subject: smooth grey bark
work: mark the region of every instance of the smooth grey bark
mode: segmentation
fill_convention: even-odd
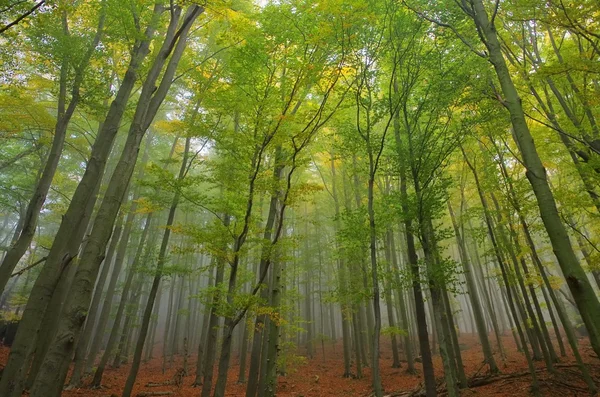
[[[171,11],[171,20],[161,47],[149,71],[143,86],[126,142],[117,165],[109,183],[90,236],[82,255],[80,264],[61,318],[58,332],[53,345],[49,350],[31,391],[31,397],[59,395],[68,369],[68,365],[83,324],[85,320],[93,286],[120,206],[134,170],[141,141],[153,120],[172,83],[177,66],[185,48],[187,35],[191,25],[202,9],[196,5],[190,6],[178,31],[179,13],[177,8]],[[157,89],[155,85],[166,62],[167,66]]]
[[[589,389],[592,394],[596,393],[597,388],[589,373],[588,369],[583,362],[577,344],[577,340],[570,322],[561,301],[557,298],[548,278],[544,267],[540,259],[527,222],[523,214],[510,177],[502,161],[500,167],[504,178],[506,182],[511,202],[516,212],[528,246],[531,251],[531,256],[538,275],[541,275],[544,284],[542,290],[545,299],[548,305],[548,310],[551,316],[556,336],[560,345],[561,353],[564,357],[564,348],[556,321],[554,319],[552,307],[549,302],[551,301],[563,326],[568,341],[577,363],[587,384]]]
[[[178,297],[177,310],[174,311],[175,317],[174,322],[173,341],[173,345],[171,353],[171,361],[173,361],[173,355],[176,355],[180,353],[179,342],[181,338],[180,332],[181,326],[181,316],[180,311],[184,306],[184,294],[185,288],[184,286],[185,276],[181,274],[180,278],[179,295]]]
[[[31,363],[28,376],[25,384],[26,388],[30,388],[36,377],[43,362],[43,359],[57,331],[57,324],[54,318],[59,315],[61,311],[74,276],[76,267],[74,263],[66,268],[64,273],[57,284],[52,297],[50,301],[49,308],[46,312],[40,328],[45,332],[36,339],[35,354]]]
[[[435,271],[436,260],[434,250],[436,249],[431,226],[429,219],[429,215],[423,214],[418,219],[421,243],[427,268],[427,279],[431,300],[431,312],[432,324],[435,324],[435,329],[438,339],[438,350],[441,357],[444,370],[444,375],[449,396],[456,397],[459,395],[457,384],[459,380],[455,359],[449,332],[449,326],[448,313],[443,301],[444,285],[438,280],[439,276]],[[418,179],[413,176],[416,194],[419,195],[420,191]]]
[[[169,348],[169,336],[171,325],[171,321],[174,295],[175,283],[175,278],[173,277],[170,281],[169,296],[167,304],[167,311],[165,321],[165,327],[163,335],[162,368],[162,373],[164,374],[166,370],[167,357]]]
[[[241,384],[246,383],[246,367],[247,363],[248,343],[249,332],[248,331],[248,327],[245,323],[243,328],[242,326],[241,343],[239,361],[240,361],[238,377],[238,383]]]
[[[221,304],[222,298],[220,288],[224,280],[225,262],[223,258],[220,257],[216,259],[216,271],[214,283],[215,289],[215,293],[213,294],[210,309],[210,313],[208,322],[205,326],[207,331],[205,350],[202,359],[202,375],[203,375],[201,396],[205,397],[209,397],[212,387],[213,372],[216,354],[218,329],[219,321],[218,309]],[[224,224],[225,228],[229,225],[230,217],[228,214],[224,214]]]
[[[211,312],[210,307],[204,305],[203,309],[204,313],[201,325],[202,325],[200,336],[198,344],[197,359],[197,364],[195,372],[195,379],[192,385],[196,387],[202,384],[202,379],[204,375],[204,365],[203,367],[205,351],[204,348],[206,344],[207,335],[210,330],[209,325]],[[214,284],[214,278],[216,278],[216,266],[211,266],[210,272],[207,281],[207,288]]]
[[[412,329],[410,320],[407,311],[407,304],[404,295],[404,293],[400,279],[400,267],[397,256],[395,240],[393,230],[390,230],[387,237],[389,241],[392,266],[392,271],[394,275],[394,279],[396,286],[395,290],[397,303],[399,309],[401,324],[405,332],[403,336],[404,353],[407,363],[407,373],[413,374],[416,373],[414,362],[413,343],[412,345],[411,337],[414,333]],[[415,312],[414,311],[411,307],[411,312]]]
[[[80,386],[85,364],[85,356],[86,356],[93,330],[97,328],[96,321],[97,312],[100,305],[100,301],[104,291],[104,285],[108,276],[109,268],[113,267],[113,278],[119,271],[116,267],[116,260],[114,267],[112,259],[122,234],[124,215],[121,212],[113,233],[110,244],[107,250],[107,255],[104,261],[103,268],[98,278],[86,321],[81,340],[79,342],[75,351],[73,371],[67,389],[75,388]],[[103,307],[111,307],[108,303]]]
[[[269,329],[267,342],[266,376],[265,386],[260,395],[267,397],[275,397],[277,386],[277,358],[279,350],[280,331],[279,326],[277,321],[269,321]],[[284,288],[282,281],[283,264],[281,262],[281,258],[275,258],[273,261],[273,279],[271,291],[271,306],[276,310],[281,310],[282,289]]]
[[[522,329],[519,323],[519,317],[513,296],[513,291],[509,280],[508,273],[497,242],[493,226],[493,222],[488,208],[487,201],[482,191],[476,170],[470,162],[463,150],[463,156],[467,164],[473,173],[480,201],[483,207],[485,223],[487,228],[488,235],[492,243],[493,249],[501,271],[505,289],[507,303],[515,323],[518,336],[515,340],[520,342],[528,364],[528,368],[532,376],[532,389],[535,394],[539,396],[539,386],[532,358]]]
[[[368,183],[368,201],[367,210],[369,217],[370,243],[370,249],[371,279],[373,295],[374,328],[372,334],[372,346],[371,351],[372,357],[372,383],[375,395],[379,397],[383,396],[383,389],[379,365],[380,347],[380,333],[382,324],[380,303],[380,293],[378,269],[377,258],[377,243],[376,226],[374,206],[374,182],[381,152],[374,158],[374,154],[371,149],[371,143],[368,141],[369,153],[370,175]],[[383,141],[381,148],[383,151]]]
[[[590,335],[590,340],[595,353],[600,356],[600,303],[574,251],[565,227],[560,217],[554,196],[550,188],[546,172],[538,153],[526,121],[521,101],[503,56],[501,46],[494,22],[489,17],[482,0],[472,0],[472,18],[480,33],[480,37],[488,52],[488,59],[493,66],[499,81],[504,98],[502,103],[509,111],[513,128],[513,137],[518,146],[526,170],[526,174],[536,198],[541,217],[549,237],[554,253]]]
[[[256,316],[253,336],[247,387],[246,388],[246,397],[255,397],[257,393],[260,370],[261,358],[264,324],[266,320],[266,314],[260,314]],[[267,218],[263,235],[263,240],[267,242],[266,247],[261,250],[259,267],[258,268],[258,278],[265,272],[268,265],[268,247],[271,242],[276,218],[278,198],[280,193],[277,189],[271,193]],[[284,166],[282,149],[279,145],[275,150],[275,167],[273,171],[272,180],[274,186],[279,186],[283,177]],[[261,292],[261,299],[265,301],[269,298],[269,291],[265,287]]]
[[[117,282],[119,278],[125,258],[126,251],[130,241],[129,237],[133,228],[140,194],[139,187],[133,195],[132,203],[125,221],[125,226],[122,232],[122,236],[116,249],[117,253],[105,297],[105,303],[103,306],[96,325],[90,331],[91,344],[89,348],[89,352],[85,351],[86,356],[81,365],[86,373],[90,372],[94,364],[99,351],[109,317],[112,305],[110,304],[113,300],[116,289]],[[148,159],[150,146],[152,140],[150,134],[147,139],[146,146],[138,175],[138,179],[142,179],[144,175],[145,165]],[[78,353],[76,351],[75,356],[75,365],[72,378],[70,384],[74,386],[78,384],[77,380],[75,376],[77,369],[77,357]],[[101,298],[102,291],[96,291],[91,304],[92,308]],[[144,241],[140,239],[138,244],[144,246]],[[145,233],[142,234],[145,239]]]
[[[504,324],[504,312],[501,310],[496,310],[497,306],[494,305],[490,288],[487,288],[485,284],[485,278],[480,257],[476,243],[473,240],[471,250],[471,258],[474,259],[474,269],[477,274],[477,280],[480,294],[483,295],[487,310],[488,317],[494,331],[497,347],[503,359],[505,358],[505,353],[501,338],[501,335],[507,327]],[[518,339],[513,328],[510,327],[518,347]],[[461,206],[464,205],[464,192],[461,191]],[[501,331],[498,321],[499,317],[503,327]],[[470,229],[472,229],[470,222],[468,219]]]
[[[91,215],[102,175],[125,109],[138,76],[139,69],[149,51],[150,43],[154,34],[155,27],[163,7],[157,4],[151,21],[140,40],[135,43],[127,70],[118,91],[100,128],[83,176],[77,187],[66,212],[63,216],[45,264],[36,280],[22,318],[10,352],[9,358],[0,381],[0,396],[20,397],[28,363],[32,355],[41,322],[55,287],[65,268],[77,254],[82,239]]]
[[[314,356],[314,313],[312,309],[313,293],[310,272],[311,263],[310,246],[309,239],[305,237],[303,247],[303,255],[305,263],[309,270],[308,270],[304,280],[304,309],[306,333],[306,349],[307,357],[311,360]],[[308,223],[308,218],[304,225],[305,236],[309,236]],[[304,214],[307,218],[306,202],[304,205]],[[269,339],[267,331],[265,340]]]
[[[403,220],[404,232],[409,269],[412,278],[411,282],[414,297],[417,332],[423,367],[423,374],[426,396],[431,397],[437,396],[436,383],[428,332],[424,298],[421,284],[421,280],[413,230],[413,219],[408,216],[411,212],[409,206],[407,186],[407,165],[404,156],[404,143],[401,136],[400,129],[400,119],[398,111],[394,118],[394,134],[396,150],[398,155],[401,160],[400,173],[400,197],[402,211],[406,214]],[[398,94],[399,90],[397,81],[393,82],[394,93]]]

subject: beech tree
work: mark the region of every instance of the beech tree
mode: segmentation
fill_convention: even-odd
[[[176,394],[270,396],[286,393],[349,395],[369,391],[374,395],[462,395],[463,390],[502,381],[530,382],[533,395],[546,395],[549,388],[595,394],[600,347],[599,260],[600,174],[598,116],[598,10],[595,1],[519,1],[334,0],[322,2],[304,0],[203,2],[154,0],[56,1],[9,1],[0,6],[0,318],[0,334],[7,353],[0,379],[1,396],[60,396],[106,387],[125,397]],[[397,390],[411,381],[415,389]]]

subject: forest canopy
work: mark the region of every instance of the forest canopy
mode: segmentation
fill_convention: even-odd
[[[192,393],[203,397],[288,395],[286,379],[322,359],[333,359],[334,377],[356,382],[367,378],[369,396],[460,396],[463,390],[518,377],[517,370],[525,370],[530,394],[545,395],[559,383],[562,395],[577,392],[595,394],[600,377],[600,157],[600,9],[594,0],[214,0],[1,0],[0,5],[0,337],[0,396],[55,397],[76,390],[99,396],[104,386],[122,397]],[[302,395],[349,395],[319,386],[319,373]],[[397,385],[411,378],[411,388]],[[467,360],[475,354],[475,369]]]

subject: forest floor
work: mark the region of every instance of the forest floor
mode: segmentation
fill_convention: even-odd
[[[278,380],[278,397],[358,396],[371,396],[370,369],[364,368],[362,379],[342,378],[343,369],[342,346],[339,341],[335,347],[330,344],[323,350],[319,348],[314,358],[302,360],[296,365],[289,369],[287,376],[280,376]],[[480,396],[513,397],[530,396],[531,378],[524,356],[516,350],[515,342],[508,335],[502,339],[507,354],[505,360],[496,355],[501,372],[495,379],[485,379],[487,369],[482,367],[482,356],[477,336],[463,334],[460,341],[464,366],[468,377],[477,379],[480,383],[491,382],[485,385],[463,390],[461,396]],[[540,380],[541,396],[584,396],[589,394],[575,364],[572,355],[568,353],[567,357],[562,357],[557,365],[557,373],[553,375],[546,371],[543,361],[536,362],[537,373]],[[171,392],[174,397],[198,397],[201,389],[192,387],[193,375],[185,376],[182,386],[145,387],[148,382],[160,383],[170,380],[181,366],[181,358],[176,358],[163,375],[162,368],[162,359],[156,358],[141,366],[132,396],[142,396],[144,392]],[[406,373],[406,364],[402,363],[402,368],[392,368],[391,349],[382,336],[381,374],[384,388],[387,396],[407,396],[412,392],[421,388],[421,364],[416,363],[418,373],[413,375]],[[85,387],[63,392],[63,397],[120,397],[129,370],[129,366],[125,365],[118,369],[110,368],[105,371],[102,389],[94,390]],[[582,355],[589,367],[596,384],[600,386],[600,361],[594,354],[586,340],[580,340],[580,346]],[[239,364],[237,363],[230,368],[226,396],[245,396],[245,384],[237,384]],[[434,356],[434,363],[436,374],[440,381],[443,374],[440,356]],[[6,362],[9,348],[0,345],[0,367]],[[190,366],[192,374],[196,363],[192,361]]]

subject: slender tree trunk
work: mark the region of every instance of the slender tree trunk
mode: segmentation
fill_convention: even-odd
[[[201,396],[206,397],[210,396],[216,353],[219,318],[217,311],[222,299],[220,289],[224,279],[225,266],[225,262],[223,258],[217,257],[216,262],[215,291],[212,299],[212,303],[210,309],[210,316],[207,328],[207,333],[206,348],[203,359],[203,379]],[[224,215],[224,222],[226,227],[229,223],[229,215]],[[224,249],[227,243],[223,243]]]
[[[397,287],[395,291],[397,298],[397,304],[399,308],[403,328],[405,332],[403,337],[404,347],[407,363],[407,372],[411,374],[417,373],[414,365],[413,348],[411,340],[411,335],[413,334],[410,320],[407,313],[407,305],[405,299],[401,281],[400,280],[400,269],[396,253],[394,234],[391,229],[388,234],[392,264],[392,271],[394,275],[395,281]]]
[[[255,319],[254,332],[253,336],[247,387],[246,388],[246,397],[255,397],[257,394],[260,369],[262,346],[262,332],[265,327],[266,316],[263,314],[258,314]],[[263,236],[263,240],[270,243],[272,239],[274,226],[276,219],[278,199],[280,193],[278,189],[271,193],[267,219]],[[284,169],[282,147],[277,147],[275,151],[275,167],[273,171],[273,185],[278,187],[283,177],[283,171]],[[259,268],[259,278],[265,271],[268,264],[267,249],[262,249],[261,254]],[[268,300],[268,289],[264,288],[261,292],[261,299],[265,301]]]
[[[86,373],[90,372],[100,348],[102,340],[112,305],[110,304],[113,300],[118,279],[124,262],[127,249],[130,241],[129,237],[133,227],[140,193],[138,188],[133,196],[132,203],[127,216],[121,239],[119,243],[110,281],[108,285],[105,297],[105,303],[102,308],[97,324],[90,331],[91,345],[89,351],[82,354],[88,354],[84,361],[82,360],[81,365]],[[138,177],[140,181],[144,175],[145,166],[148,160],[151,141],[151,136],[148,136],[144,153]],[[76,363],[70,383],[73,387],[77,387],[80,381],[76,377],[78,364],[77,360],[78,352],[76,351],[75,355],[76,359]],[[96,290],[94,297],[93,296],[91,307],[97,306],[102,296],[102,291]],[[141,249],[145,242],[140,238],[138,245]],[[148,233],[143,234],[144,238]]]
[[[385,298],[389,326],[393,329],[397,328],[394,316],[391,283],[389,279],[394,271],[391,267],[391,248],[389,245],[389,235],[392,233],[389,229],[386,234],[385,252],[386,260],[386,274],[385,290],[384,294]],[[399,368],[401,367],[398,350],[398,344],[396,334],[392,333],[390,336],[391,341],[393,362],[392,363],[392,368]]]
[[[279,333],[280,332],[278,322],[271,320],[269,324],[268,340],[266,341],[268,348],[267,350],[266,375],[265,389],[259,395],[267,397],[275,397],[277,385],[277,358],[280,350],[279,343],[280,338]],[[282,278],[283,265],[280,258],[273,259],[273,280],[271,292],[271,306],[276,310],[281,310],[281,295],[283,287]]]
[[[340,302],[341,313],[344,362],[344,369],[343,378],[351,377],[351,354],[350,347],[351,343],[350,326],[351,317],[350,314],[350,307],[347,302],[347,280],[345,267],[340,256],[336,261],[338,273],[338,285],[341,303]],[[334,202],[335,214],[335,223],[334,223],[336,234],[340,229],[340,207],[337,190],[336,172],[334,156],[332,152],[330,160],[330,164],[332,177],[332,194]],[[339,251],[340,247],[336,238],[336,250]]]
[[[464,241],[457,224],[453,210],[448,201],[448,207],[459,249],[459,252],[463,266],[471,305],[475,319],[475,323],[483,352],[485,361],[488,365],[491,373],[497,373],[499,370],[494,358],[489,340],[482,309],[474,278],[472,269]]]
[[[473,19],[481,33],[481,38],[489,52],[489,60],[495,69],[504,97],[503,103],[510,113],[512,125],[513,136],[518,145],[526,171],[526,175],[536,197],[543,223],[547,231],[553,250],[590,335],[590,340],[595,353],[600,356],[600,303],[584,271],[579,262],[571,244],[565,227],[560,218],[554,197],[549,185],[546,172],[538,153],[525,118],[522,103],[502,54],[501,45],[493,22],[489,18],[482,0],[472,0],[473,8]]]
[[[520,342],[527,361],[529,370],[532,375],[532,386],[534,394],[539,395],[539,386],[535,369],[523,332],[519,324],[519,318],[513,298],[513,293],[509,279],[507,270],[495,236],[491,215],[489,213],[487,202],[482,192],[477,173],[475,169],[463,152],[464,157],[473,174],[481,203],[483,207],[485,221],[487,228],[488,234],[493,246],[494,252],[501,270],[502,276],[504,283],[507,297],[508,305],[515,323]]]
[[[166,368],[167,358],[168,352],[171,347],[169,343],[169,336],[172,320],[171,322],[173,303],[174,297],[175,283],[175,279],[173,276],[170,281],[169,296],[167,304],[167,311],[165,321],[165,327],[163,335],[162,360],[162,372],[164,375]]]
[[[164,266],[166,260],[166,256],[170,235],[181,193],[178,186],[171,203],[159,254],[157,261],[156,271],[144,310],[138,338],[136,344],[131,368],[123,390],[122,397],[130,397],[139,369],[142,355],[150,321]],[[185,47],[187,35],[194,21],[204,10],[202,7],[195,5],[190,5],[186,11],[180,30],[181,34],[173,55],[175,62],[173,73]],[[182,162],[176,182],[181,182],[185,176],[188,168],[188,159],[191,141],[191,137],[189,135],[186,139]],[[167,78],[172,79],[172,74]]]
[[[151,224],[153,214],[151,211],[146,218],[144,227],[137,250],[133,261],[129,268],[123,288],[121,296],[115,317],[114,323],[108,340],[107,345],[96,370],[91,385],[96,388],[100,387],[104,371],[109,359],[112,354],[117,342],[119,335],[121,320],[123,316],[128,299],[132,283],[138,267],[146,238]]]

